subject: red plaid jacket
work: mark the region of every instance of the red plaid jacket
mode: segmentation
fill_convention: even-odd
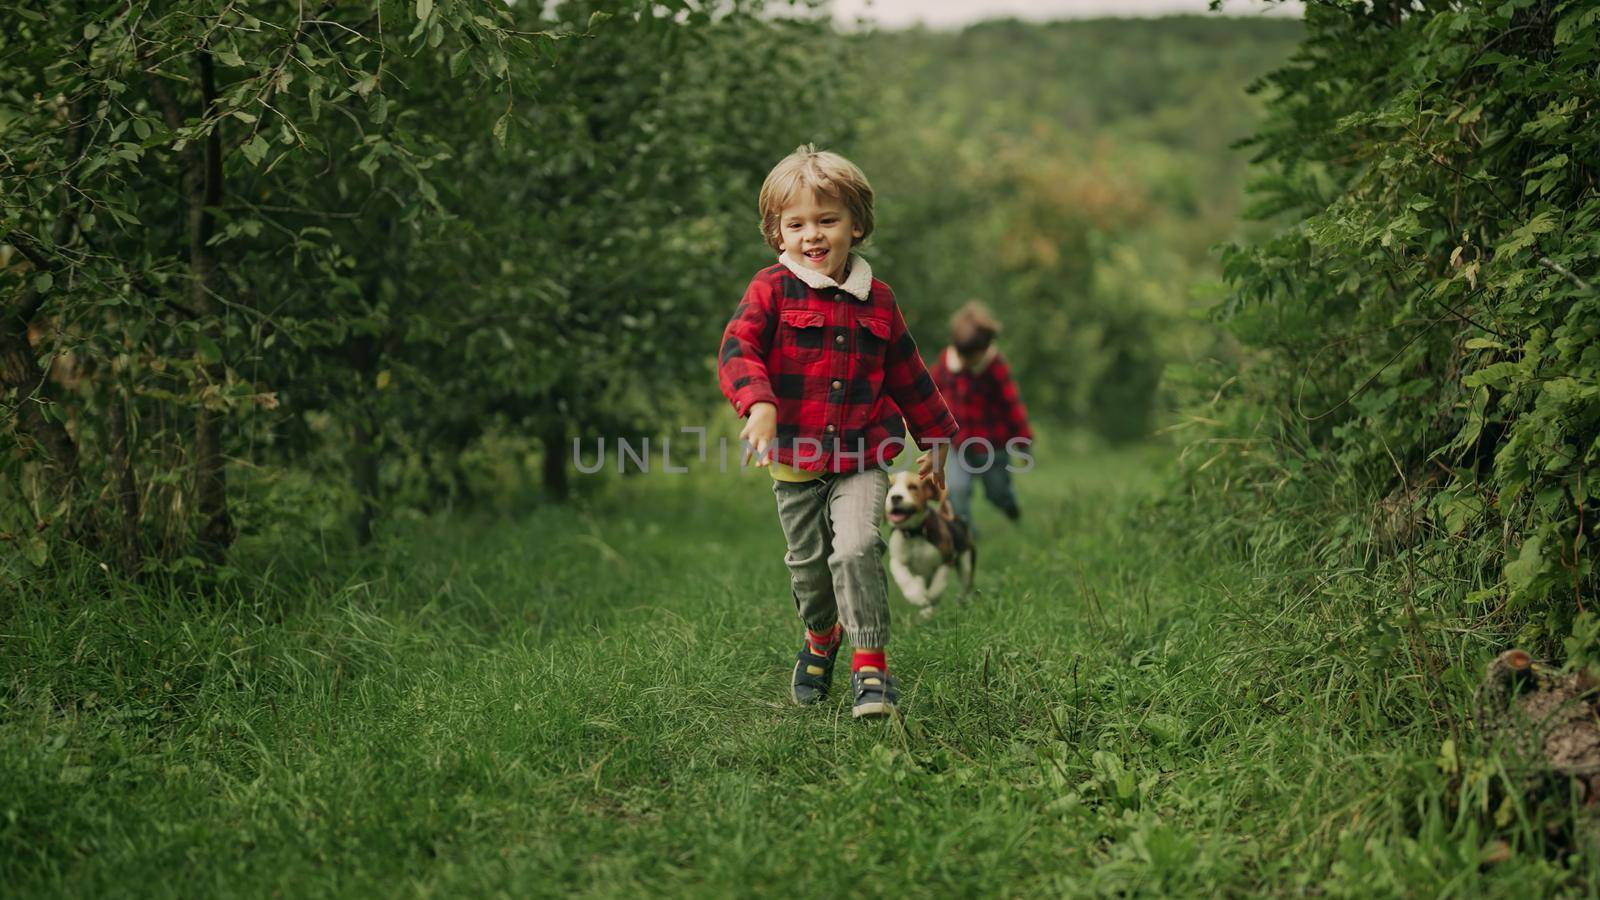
[[[945,348],[931,369],[932,378],[948,401],[961,426],[956,442],[958,446],[975,437],[986,440],[997,450],[1004,450],[1007,441],[1017,437],[1031,442],[1032,436],[1025,408],[1006,361],[997,351],[975,371],[965,368],[953,348]]]
[[[843,286],[799,266],[800,274],[781,262],[756,274],[723,333],[718,377],[722,391],[742,418],[758,402],[773,402],[777,409],[776,438],[771,450],[773,460],[807,471],[851,471],[889,463],[905,445],[902,413],[919,445],[926,449],[932,440],[953,440],[958,425],[926,369],[889,286],[871,277],[870,266],[858,256]]]

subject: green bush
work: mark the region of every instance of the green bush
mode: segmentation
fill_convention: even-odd
[[[1380,534],[1394,547],[1465,543],[1453,552],[1494,575],[1494,587],[1476,593],[1491,621],[1525,621],[1524,639],[1559,635],[1595,588],[1593,479],[1585,477],[1600,455],[1600,242],[1596,160],[1600,158],[1596,57],[1600,50],[1600,7],[1591,2],[1380,2],[1316,2],[1306,9],[1307,39],[1291,62],[1258,85],[1270,97],[1268,121],[1257,137],[1256,215],[1289,222],[1266,239],[1225,248],[1222,261],[1231,294],[1218,313],[1243,346],[1238,365],[1219,370],[1216,402],[1193,421],[1208,430],[1189,456],[1198,479],[1227,487],[1235,501],[1283,510],[1341,495],[1366,505],[1344,525]],[[1325,540],[1340,541],[1340,519],[1324,519]]]

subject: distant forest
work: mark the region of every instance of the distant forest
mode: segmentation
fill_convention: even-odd
[[[1234,147],[1260,125],[1263,97],[1247,95],[1243,88],[1285,61],[1304,32],[1296,20],[1191,17],[1157,19],[982,23],[960,32],[907,31],[864,38],[863,77],[876,92],[850,145],[873,176],[881,197],[883,229],[874,246],[924,343],[940,343],[945,313],[971,297],[989,302],[1009,325],[1003,347],[1018,369],[1029,403],[1039,414],[1120,440],[1146,437],[1176,400],[1158,391],[1165,370],[1217,351],[1210,329],[1197,328],[1190,313],[1216,300],[1195,284],[1218,276],[1215,244],[1238,235],[1248,153]]]

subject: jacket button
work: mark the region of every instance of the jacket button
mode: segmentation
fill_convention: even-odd
[[[845,336],[842,332],[835,337],[836,344],[843,345],[845,342]]]
[[[831,385],[833,390],[839,390],[842,386],[842,382],[839,380],[834,380]]]
[[[830,424],[825,427],[826,432],[831,433],[835,432],[835,425]]]

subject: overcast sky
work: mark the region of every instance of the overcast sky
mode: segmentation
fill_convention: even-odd
[[[1156,16],[1177,13],[1207,13],[1207,0],[834,0],[835,18],[842,23],[848,23],[863,15],[884,27],[894,28],[921,24],[935,28],[959,27],[983,19],[1010,17],[1034,20],[1107,16]],[[1223,13],[1233,15],[1269,15],[1300,16],[1301,8],[1298,2],[1270,4],[1254,0],[1226,0]]]

